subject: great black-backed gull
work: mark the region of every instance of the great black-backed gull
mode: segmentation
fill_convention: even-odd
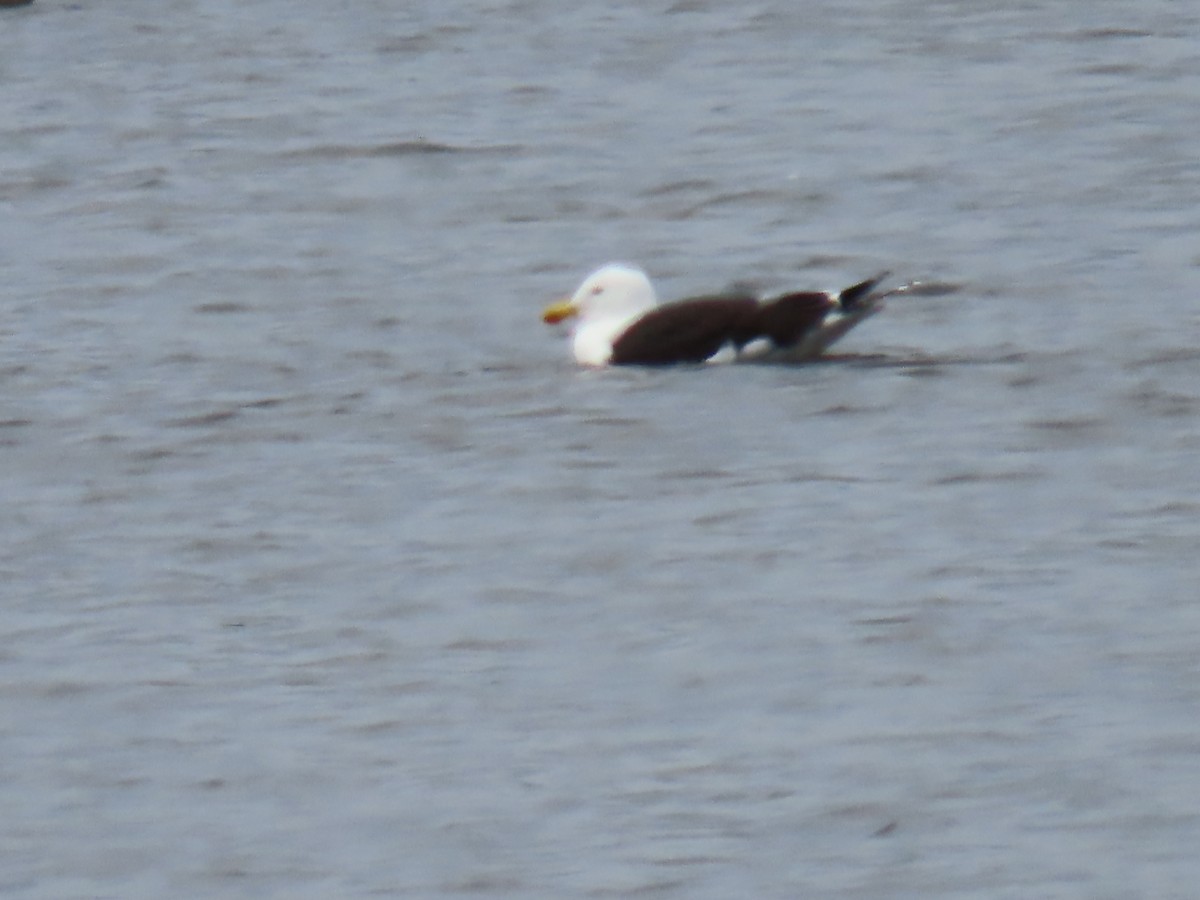
[[[816,357],[855,326],[881,309],[884,298],[905,289],[875,291],[887,272],[836,292],[798,291],[761,299],[751,293],[737,291],[694,297],[659,306],[653,286],[643,270],[623,264],[608,264],[589,275],[570,299],[548,306],[543,313],[544,322],[554,324],[573,318],[572,345],[575,358],[581,365],[659,365],[726,361],[803,362]]]

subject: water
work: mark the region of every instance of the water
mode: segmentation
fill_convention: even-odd
[[[12,898],[212,896],[813,897],[1192,897],[1200,870],[1200,612],[1196,605],[1200,544],[1200,277],[1194,111],[1200,91],[1200,13],[1181,3],[638,3],[132,3],[38,2],[0,13],[0,522],[0,709],[0,891]],[[610,258],[642,263],[668,298],[748,279],[762,287],[836,287],[885,268],[928,285],[853,333],[832,360],[808,367],[579,372],[537,312]]]

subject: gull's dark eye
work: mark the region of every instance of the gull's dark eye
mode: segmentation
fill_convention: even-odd
[[[591,291],[591,295],[595,296],[600,294],[604,292],[604,287],[600,285],[595,285]]]

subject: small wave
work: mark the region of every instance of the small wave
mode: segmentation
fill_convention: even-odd
[[[918,280],[910,283],[904,290],[904,294],[926,297],[936,297],[950,295],[961,291],[966,287],[962,283],[947,281],[922,281]]]
[[[521,149],[519,145],[483,145],[475,146],[457,145],[421,139],[361,145],[343,144],[324,144],[287,151],[282,154],[285,158],[297,159],[355,159],[460,154],[503,154],[516,152]]]
[[[894,368],[920,370],[926,370],[955,367],[1011,365],[1027,361],[1028,355],[1022,352],[1004,352],[969,356],[957,354],[935,355],[913,351],[906,353],[901,352],[855,353],[827,354],[813,361],[817,364],[828,363],[850,364],[867,368]]]
[[[174,419],[166,423],[172,427],[180,427],[187,428],[204,427],[224,422],[234,418],[238,414],[236,409],[223,409],[205,413]]]
[[[1074,41],[1088,41],[1139,38],[1154,37],[1155,33],[1148,30],[1123,27],[1088,27],[1062,35],[1065,40]]]
[[[669,182],[643,190],[638,195],[644,198],[650,198],[666,196],[684,193],[691,193],[703,191],[712,191],[717,185],[709,179],[685,179]]]
[[[198,305],[192,309],[194,312],[202,314],[224,314],[246,312],[251,309],[247,304],[229,301],[215,301]]]
[[[1192,347],[1173,347],[1165,348],[1158,352],[1126,363],[1124,368],[1128,370],[1135,370],[1167,364],[1184,363],[1194,363],[1200,360],[1200,350]]]

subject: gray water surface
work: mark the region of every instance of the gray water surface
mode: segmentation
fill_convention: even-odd
[[[38,2],[0,15],[0,893],[12,898],[311,897],[1191,898],[1200,879],[1200,180],[1195,121],[1200,92],[1200,10],[1181,2],[820,3],[360,2]],[[641,263],[668,299],[745,280],[762,288],[839,287],[883,269],[925,282],[812,366],[580,372],[537,312],[610,258]]]

